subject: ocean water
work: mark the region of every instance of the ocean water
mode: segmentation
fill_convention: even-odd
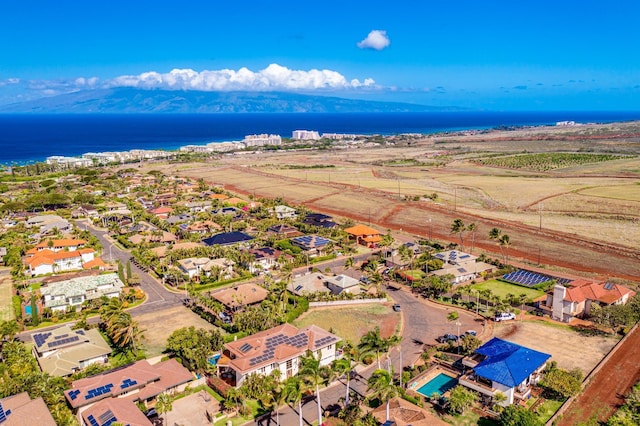
[[[54,155],[77,156],[89,152],[122,151],[133,149],[176,149],[183,145],[238,140],[249,134],[262,133],[278,134],[284,137],[291,137],[292,131],[297,129],[316,130],[322,133],[336,133],[375,134],[422,133],[427,134],[453,130],[493,128],[499,126],[513,126],[553,124],[559,121],[570,120],[581,123],[640,120],[640,112],[430,112],[426,113],[378,113],[320,114],[307,113],[285,114],[89,114],[0,114],[0,164],[22,164],[35,161],[43,161],[46,157]]]

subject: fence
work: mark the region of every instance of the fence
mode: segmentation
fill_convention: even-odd
[[[376,298],[374,299],[364,299],[342,300],[335,301],[317,302],[310,302],[308,307],[317,307],[338,306],[357,304],[378,303],[386,303],[388,299],[384,298]]]

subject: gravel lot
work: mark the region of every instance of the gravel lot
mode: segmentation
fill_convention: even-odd
[[[618,340],[613,337],[591,336],[585,336],[571,329],[548,324],[543,321],[517,321],[493,323],[494,336],[552,355],[552,360],[557,362],[560,368],[567,369],[579,368],[586,376],[615,344]]]

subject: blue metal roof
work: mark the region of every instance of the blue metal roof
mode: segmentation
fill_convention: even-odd
[[[551,355],[533,350],[498,338],[494,338],[476,350],[476,352],[487,357],[475,367],[474,371],[477,375],[504,385],[510,387],[514,387],[520,384],[531,374],[551,357]]]

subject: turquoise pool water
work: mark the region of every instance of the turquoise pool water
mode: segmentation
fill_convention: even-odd
[[[457,384],[458,380],[445,374],[441,373],[426,383],[416,390],[417,392],[426,397],[429,397],[435,393],[442,395],[447,391],[452,388]]]
[[[221,356],[220,354],[216,354],[208,358],[208,363],[212,366],[216,366],[219,359]]]

